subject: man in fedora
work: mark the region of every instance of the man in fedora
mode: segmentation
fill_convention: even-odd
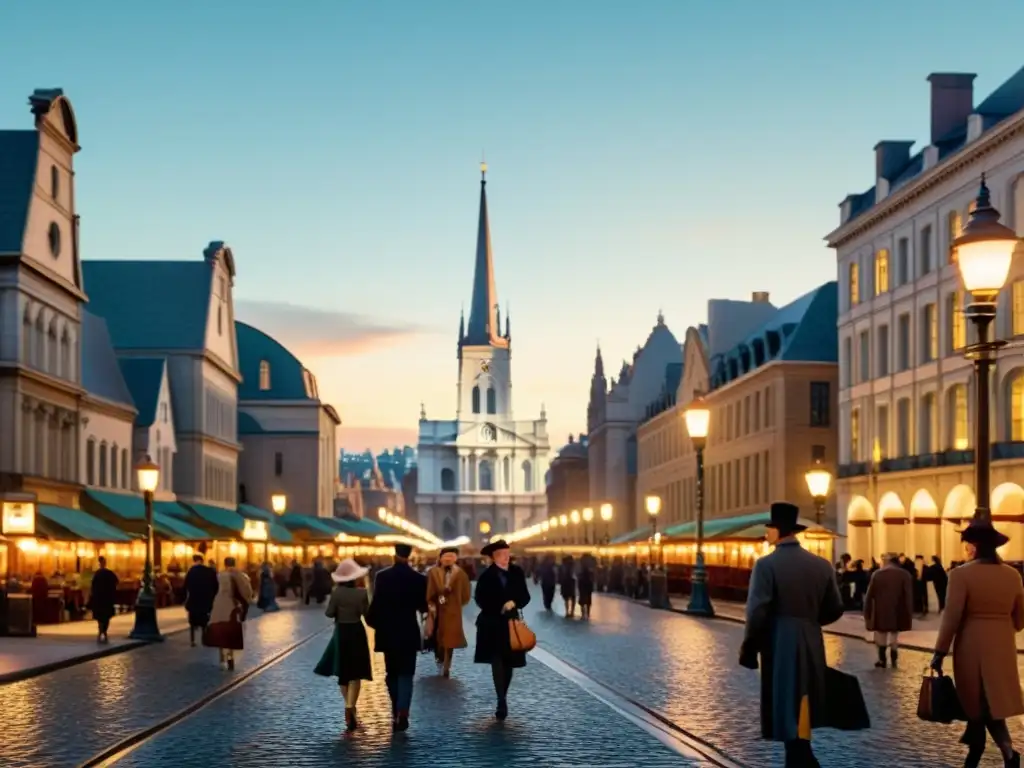
[[[375,651],[384,654],[386,676],[385,680],[392,706],[392,722],[395,731],[406,731],[409,726],[409,715],[417,657],[422,645],[422,636],[418,614],[427,612],[426,590],[427,579],[408,565],[413,548],[405,544],[395,544],[394,565],[379,571],[374,581],[373,598],[365,620],[375,631]]]
[[[760,655],[761,681],[761,708],[762,738],[785,742],[787,768],[813,768],[820,765],[811,750],[811,729],[827,725],[826,696],[826,660],[821,627],[837,621],[843,613],[842,602],[831,563],[806,551],[795,536],[807,527],[800,524],[798,507],[789,503],[777,502],[772,504],[765,537],[775,550],[757,561],[751,574],[746,611],[745,635],[740,654],[740,665],[757,670]]]

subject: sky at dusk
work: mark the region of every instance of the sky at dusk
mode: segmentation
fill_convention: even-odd
[[[988,5],[975,22],[963,0],[863,0],[858,3],[644,0],[366,2],[311,0],[302,3],[53,1],[0,5],[0,128],[31,127],[26,98],[35,87],[63,86],[77,112],[82,150],[75,160],[83,258],[199,259],[207,241],[224,240],[235,254],[237,316],[280,338],[318,376],[322,397],[335,405],[345,421],[338,438],[346,450],[414,442],[421,400],[430,419],[454,416],[459,310],[470,301],[481,153],[485,152],[498,299],[511,307],[515,416],[533,419],[545,403],[553,445],[582,430],[596,341],[612,371],[646,338],[660,309],[681,342],[687,326],[704,321],[708,298],[742,298],[766,289],[778,305],[835,276],[835,261],[821,238],[838,224],[838,202],[874,184],[873,146],[881,139],[928,140],[928,75],[932,71],[975,71],[975,103],[1024,64],[1018,50],[1024,3]]]

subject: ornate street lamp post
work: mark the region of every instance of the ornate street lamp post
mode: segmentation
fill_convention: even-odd
[[[693,572],[690,600],[687,609],[687,613],[712,618],[715,614],[708,587],[704,553],[704,455],[710,424],[710,410],[707,406],[701,393],[695,391],[693,399],[684,412],[684,421],[696,454],[696,479],[695,486],[697,521],[695,566]]]
[[[605,525],[604,526],[604,533],[605,531],[604,542],[605,546],[610,545],[610,522],[613,516],[613,506],[609,503],[603,503],[600,507],[600,516]]]
[[[997,350],[1006,345],[1004,340],[990,339],[989,332],[997,310],[997,298],[1007,279],[1019,239],[1014,231],[999,222],[1000,214],[991,204],[990,195],[983,173],[978,194],[967,224],[952,245],[965,290],[972,295],[965,313],[977,329],[977,342],[966,347],[966,356],[974,361],[976,392],[975,478],[976,504],[975,519],[991,522],[990,495],[990,470],[991,450],[990,427],[990,372]]]
[[[590,534],[592,526],[592,522],[594,517],[594,513],[592,507],[585,507],[582,512],[582,517],[584,524],[584,543],[589,546],[591,542],[591,538]]]
[[[807,486],[815,506],[815,520],[818,526],[822,526],[827,498],[829,494],[832,480],[832,473],[823,467],[820,459],[804,474]]]
[[[287,509],[287,498],[285,494],[281,493],[276,493],[271,496],[271,504],[273,512],[279,516],[285,514]],[[264,549],[264,561],[269,563],[269,541],[266,541]]]
[[[573,509],[570,513],[570,521],[574,527],[572,538],[574,544],[579,544],[579,527],[581,520],[581,516],[579,510]]]
[[[661,510],[662,501],[659,495],[647,495],[645,499],[645,508],[651,524],[651,534],[649,547],[651,567],[649,579],[650,588],[649,597],[649,603],[652,608],[669,610],[671,607],[668,595],[667,575],[663,567],[661,567],[660,546],[661,535],[657,530],[657,518]]]
[[[155,593],[153,587],[154,533],[153,514],[153,495],[159,484],[160,466],[147,457],[136,466],[138,485],[143,494],[145,507],[146,525],[146,550],[142,588],[138,594],[135,609],[134,625],[130,635],[130,639],[154,642],[164,641],[158,627]]]
[[[661,510],[662,501],[660,497],[654,494],[645,496],[645,508],[648,515],[651,527],[651,535],[649,541],[649,559],[652,571],[656,569],[657,563],[655,557],[654,542],[657,535],[657,518]]]

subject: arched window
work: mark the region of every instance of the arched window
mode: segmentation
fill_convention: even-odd
[[[522,463],[523,481],[523,490],[526,492],[533,492],[533,481],[532,466],[531,461],[527,460]]]
[[[46,371],[52,375],[59,375],[58,362],[58,329],[56,316],[51,321],[49,326],[47,344],[47,349],[48,353]]]
[[[476,414],[480,414],[480,390],[479,386],[474,386],[472,392],[472,413]]]
[[[118,468],[119,464],[118,447],[115,445],[110,448],[110,485],[113,489],[118,487]]]
[[[493,386],[489,386],[486,393],[487,403],[487,414],[496,414],[496,392]]]
[[[479,473],[479,491],[494,491],[493,472],[493,466],[490,460],[481,460],[478,471]]]
[[[441,536],[446,541],[450,541],[458,536],[458,528],[454,521],[450,518],[446,517],[442,523],[442,531]]]
[[[98,485],[101,487],[107,487],[107,465],[108,455],[106,443],[101,443],[99,449],[99,460]]]
[[[446,468],[441,470],[441,490],[449,492],[455,490],[455,476],[453,470],[449,468]]]
[[[935,425],[936,413],[934,393],[926,393],[922,398],[920,407],[919,442],[918,454],[929,454],[935,452]]]
[[[60,368],[58,375],[69,380],[73,379],[71,367],[70,346],[70,335],[67,327],[65,324],[60,341]]]
[[[32,365],[34,361],[33,356],[33,332],[32,309],[31,305],[27,303],[26,304],[23,320],[22,347],[20,357],[21,362],[26,365]]]
[[[38,369],[42,370],[45,364],[46,357],[45,350],[46,331],[43,312],[41,309],[37,316],[35,325],[34,338],[33,366]]]
[[[262,391],[269,391],[271,388],[271,371],[269,361],[261,359],[259,369],[259,389]]]
[[[1010,439],[1013,441],[1024,441],[1024,371],[1019,371],[1013,380],[1010,390],[1010,395],[1011,405],[1010,409],[1011,419]]]
[[[90,438],[87,442],[86,451],[86,484],[94,487],[96,479],[96,443],[94,439]]]

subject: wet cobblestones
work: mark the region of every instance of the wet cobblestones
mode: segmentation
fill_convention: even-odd
[[[758,704],[759,675],[736,665],[743,627],[733,622],[700,620],[673,613],[658,611],[614,597],[596,596],[590,623],[565,619],[559,610],[547,615],[534,599],[526,614],[539,638],[540,646],[589,673],[594,678],[659,711],[690,732],[718,746],[730,756],[752,767],[783,765],[782,746],[760,740]],[[816,731],[813,745],[823,765],[829,768],[957,768],[963,764],[965,750],[958,742],[963,727],[924,723],[915,716],[921,677],[931,655],[902,650],[899,670],[876,670],[874,647],[858,640],[825,636],[829,664],[858,677],[872,717],[873,729],[858,733]],[[992,745],[981,765],[993,768],[1003,765]],[[1018,718],[1010,726],[1018,747],[1024,744],[1024,731]]]
[[[503,725],[493,718],[494,700],[489,667],[471,664],[471,650],[459,651],[450,681],[437,677],[431,656],[421,655],[414,694],[411,729],[405,734],[391,734],[389,703],[383,683],[382,657],[375,655],[375,681],[364,684],[359,710],[362,726],[353,736],[343,734],[343,705],[335,683],[311,674],[325,643],[314,641],[221,699],[131,753],[116,766],[126,768],[173,765],[177,768],[204,768],[211,765],[250,768],[285,765],[295,768],[347,765],[386,768],[427,765],[433,768],[574,766],[600,768],[632,768],[642,763],[647,768],[688,768],[702,763],[683,758],[582,690],[535,660],[517,672],[510,695],[510,717]]]
[[[188,633],[173,636],[162,644],[140,648],[82,664],[17,683],[0,686],[0,709],[4,721],[0,733],[0,765],[4,768],[70,768],[133,733],[171,715],[222,685],[232,673],[220,672],[215,649],[189,648]],[[235,675],[250,669],[328,623],[320,610],[287,610],[257,617],[246,624],[246,650],[237,656]]]

